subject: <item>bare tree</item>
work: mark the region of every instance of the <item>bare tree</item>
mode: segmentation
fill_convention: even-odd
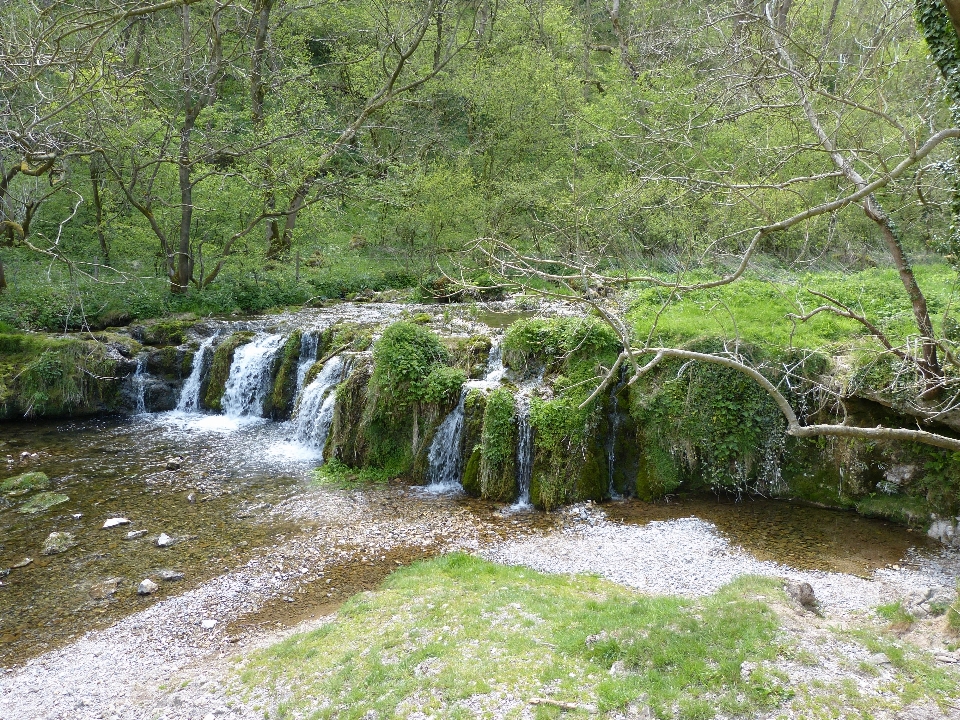
[[[948,127],[934,105],[911,106],[911,93],[885,85],[886,69],[897,42],[917,42],[911,16],[898,6],[875,9],[874,22],[849,38],[831,30],[824,46],[814,47],[800,25],[811,22],[809,5],[779,2],[752,9],[740,3],[733,26],[722,12],[706,15],[703,33],[734,31],[742,34],[726,58],[710,57],[709,77],[693,95],[700,100],[680,123],[658,126],[641,114],[629,137],[619,127],[610,133],[610,142],[634,169],[636,196],[656,188],[677,187],[673,202],[709,201],[724,218],[727,233],[689,251],[701,268],[725,268],[712,280],[689,281],[683,264],[673,276],[615,270],[601,253],[561,258],[525,251],[512,242],[496,237],[480,239],[474,248],[506,284],[581,302],[601,316],[620,337],[624,350],[586,402],[592,402],[627,367],[632,382],[668,358],[717,364],[751,377],[772,399],[786,420],[788,434],[797,437],[825,436],[912,441],[960,451],[960,440],[930,424],[949,421],[960,404],[960,383],[952,345],[938,335],[893,217],[880,198],[905,198],[931,160],[941,161],[951,142],[960,137],[960,127]],[[819,235],[819,243],[829,245],[832,225],[857,206],[877,231],[912,309],[915,335],[892,341],[878,321],[813,287],[808,290],[819,305],[811,309],[798,308],[784,322],[805,323],[825,312],[856,321],[876,343],[876,356],[892,358],[902,369],[897,373],[898,399],[881,387],[875,395],[925,427],[863,427],[852,424],[845,411],[848,388],[825,377],[817,380],[819,395],[833,399],[840,422],[811,422],[813,413],[799,414],[789,403],[796,382],[812,382],[791,366],[763,367],[752,363],[733,336],[724,352],[711,354],[657,344],[657,317],[682,295],[734,284],[744,277],[763,248],[791,232]],[[747,119],[789,129],[790,145],[771,143],[769,137],[744,134],[731,156],[748,159],[742,165],[714,160],[699,151],[708,132]],[[633,286],[663,288],[665,300],[649,331],[639,337],[615,297],[618,289]],[[861,49],[856,59],[837,51],[845,42]],[[912,77],[929,83],[930,70],[920,68]],[[836,12],[829,9],[823,24],[833,26]],[[627,146],[654,150],[628,153]],[[804,244],[796,258],[808,251]]]

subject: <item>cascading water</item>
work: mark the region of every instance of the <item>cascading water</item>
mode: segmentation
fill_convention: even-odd
[[[225,415],[232,417],[259,417],[262,413],[263,401],[270,389],[271,369],[274,359],[284,340],[284,336],[279,334],[263,334],[258,336],[251,342],[241,346],[235,352],[222,400],[222,407]]]
[[[530,399],[528,395],[522,394],[517,396],[518,439],[516,461],[516,475],[519,492],[518,499],[514,507],[520,509],[530,507],[530,484],[533,466],[533,431],[530,421]]]
[[[191,413],[198,412],[200,408],[200,391],[202,384],[204,371],[209,367],[208,358],[211,354],[211,348],[217,336],[215,335],[204,340],[201,344],[193,357],[190,375],[183,384],[177,406],[176,411],[182,413]]]
[[[136,369],[132,377],[132,383],[135,394],[136,402],[136,407],[135,414],[142,415],[148,412],[145,405],[145,397],[146,379],[144,371],[146,360],[146,355],[140,355],[137,359],[137,364]]]
[[[463,471],[463,451],[462,447],[465,402],[469,387],[465,386],[461,393],[457,406],[447,416],[438,428],[431,445],[428,456],[428,488],[434,491],[454,490],[460,489]]]
[[[624,383],[622,376],[620,380],[615,384],[611,391],[610,398],[609,431],[606,438],[606,450],[608,470],[608,491],[611,499],[619,500],[623,497],[616,490],[615,475],[616,453],[616,443],[622,421],[622,417],[619,410],[619,393],[623,389]]]
[[[317,359],[317,354],[319,342],[319,337],[316,333],[308,332],[304,332],[301,337],[301,343],[300,352],[297,369],[297,379],[294,397],[297,397],[303,389],[306,375],[310,368]]]
[[[466,397],[471,389],[491,389],[499,385],[505,374],[500,344],[493,344],[489,353],[485,376],[480,380],[468,381],[464,386],[457,405],[447,416],[440,425],[434,437],[428,454],[427,489],[432,492],[443,492],[461,490],[464,466],[463,449],[463,435],[465,404]]]
[[[327,360],[317,377],[303,390],[293,421],[295,441],[322,451],[332,424],[336,401],[336,388],[350,372],[350,362],[339,355]]]

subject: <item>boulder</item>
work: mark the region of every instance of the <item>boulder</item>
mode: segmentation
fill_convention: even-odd
[[[803,582],[801,583],[791,583],[787,585],[787,591],[790,596],[803,607],[810,610],[815,610],[820,606],[812,587],[809,583]]]
[[[46,490],[52,485],[47,475],[41,472],[29,472],[5,480],[0,483],[0,493],[15,497],[21,495],[28,493],[34,490]]]
[[[25,514],[38,514],[56,505],[69,501],[69,497],[64,494],[49,492],[40,492],[29,499],[18,508],[17,512]]]
[[[41,553],[43,555],[52,555],[62,553],[77,545],[74,534],[67,532],[52,532],[44,541]]]

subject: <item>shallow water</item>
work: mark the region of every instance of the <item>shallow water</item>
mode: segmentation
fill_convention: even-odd
[[[295,446],[288,455],[261,452],[283,444],[284,426],[254,421],[228,432],[217,416],[169,415],[54,423],[8,423],[1,425],[0,456],[10,454],[18,462],[0,464],[0,478],[31,470],[43,471],[53,480],[53,490],[68,495],[70,500],[35,516],[19,514],[15,505],[0,508],[0,570],[31,558],[29,566],[12,569],[0,582],[0,665],[7,665],[60,644],[91,628],[102,626],[246,561],[255,551],[293,528],[269,513],[272,506],[300,488],[310,464],[297,456]],[[53,531],[74,533],[78,545],[61,555],[40,555],[44,539]],[[149,576],[160,586],[152,596],[137,596],[138,583]],[[183,572],[182,581],[166,582],[158,577],[161,569]],[[124,516],[132,523],[103,530],[105,519]],[[155,540],[162,531],[176,540],[171,548],[158,548]],[[184,459],[179,470],[167,470],[167,459],[178,455]],[[40,454],[37,459],[19,462],[23,450]],[[142,537],[126,540],[128,531],[146,530]]]
[[[733,544],[739,546],[759,559],[777,562],[799,569],[841,572],[867,577],[877,569],[896,564],[907,566],[913,563],[917,555],[935,551],[941,546],[925,536],[890,522],[860,516],[855,513],[775,500],[745,500],[737,502],[711,497],[697,497],[662,503],[646,503],[636,500],[614,502],[604,506],[609,519],[634,524],[694,516],[712,523]]]

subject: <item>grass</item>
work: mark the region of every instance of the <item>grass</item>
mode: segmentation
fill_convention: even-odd
[[[386,484],[397,475],[389,469],[382,469],[374,467],[353,468],[334,458],[312,471],[313,482],[317,485],[345,489],[367,488],[371,484]]]
[[[909,629],[916,620],[906,609],[900,600],[894,602],[881,605],[876,608],[877,615],[886,621],[890,623],[890,629],[897,631],[901,631]]]
[[[896,343],[917,334],[910,305],[896,272],[891,269],[872,269],[852,274],[825,272],[792,275],[770,279],[747,275],[736,283],[711,290],[689,293],[675,300],[661,313],[653,336],[658,344],[673,345],[686,343],[707,337],[736,339],[770,350],[781,350],[792,347],[836,352],[876,346],[863,327],[854,321],[824,312],[805,323],[794,324],[786,315],[807,313],[826,302],[808,293],[805,288],[825,293],[843,302],[875,323]],[[915,272],[938,330],[943,327],[945,319],[955,312],[958,299],[957,272],[945,264],[917,265]],[[659,289],[640,290],[635,296],[629,314],[642,339],[650,332],[657,314],[667,297],[667,292]]]
[[[720,712],[731,716],[776,706],[792,694],[783,677],[770,668],[783,649],[777,638],[778,623],[774,611],[755,596],[779,593],[773,580],[745,578],[700,601],[645,596],[596,578],[544,575],[529,570],[492,564],[467,555],[456,554],[410,566],[391,575],[379,592],[357,595],[342,608],[336,621],[310,633],[295,636],[253,656],[241,671],[241,680],[250,690],[259,689],[274,697],[282,690],[283,704],[272,717],[348,718],[408,716],[417,710],[444,717],[474,716],[466,707],[479,708],[489,717],[517,717],[535,697],[579,705],[581,709],[565,714],[567,718],[647,704],[657,717],[709,718]],[[536,705],[536,718],[559,717],[558,707]],[[757,668],[746,674],[740,670],[746,661]]]

